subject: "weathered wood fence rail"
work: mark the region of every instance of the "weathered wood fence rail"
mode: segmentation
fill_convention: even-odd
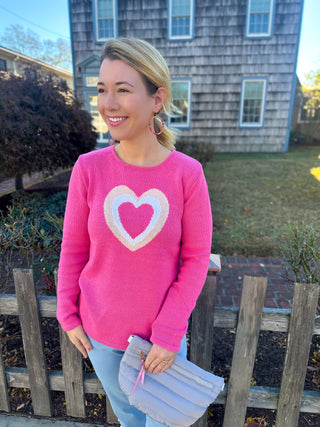
[[[205,285],[192,316],[190,347],[190,359],[207,370],[211,369],[213,342],[213,327],[237,329],[231,371],[228,385],[220,394],[216,402],[225,405],[224,427],[243,427],[247,407],[277,409],[276,427],[298,427],[299,412],[320,413],[320,392],[303,391],[312,335],[320,333],[320,319],[316,317],[316,311],[319,291],[316,285],[296,284],[292,310],[265,309],[264,302],[267,283],[267,278],[245,276],[244,280],[240,308],[215,307],[216,273],[219,269],[217,257],[213,256]],[[83,374],[81,355],[69,341],[65,333],[60,330],[61,352],[63,371],[46,370],[41,332],[41,317],[55,317],[56,309],[56,297],[36,296],[32,270],[14,270],[14,276],[16,295],[0,295],[0,314],[19,316],[20,320],[27,368],[5,367],[0,351],[0,410],[10,412],[8,387],[30,388],[32,397],[34,414],[49,417],[51,413],[50,390],[64,391],[68,416],[85,418],[84,393],[104,393],[101,385],[95,374]],[[280,388],[250,386],[259,334],[260,330],[287,332],[288,336],[286,354]],[[107,398],[107,423],[112,424],[117,423]],[[207,425],[206,415],[194,425],[204,427]]]

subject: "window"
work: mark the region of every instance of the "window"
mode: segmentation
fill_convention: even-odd
[[[180,39],[192,39],[193,35],[194,19],[194,0],[169,0],[168,7],[168,38],[171,40]]]
[[[97,105],[97,95],[89,95],[89,99],[90,113],[92,117],[93,120],[93,124],[98,135],[97,142],[100,143],[108,143],[109,141],[108,127],[107,126],[101,117],[98,110]]]
[[[92,87],[96,88],[99,80],[100,79],[96,76],[86,76],[85,80],[86,82],[86,86],[88,87]]]
[[[315,105],[313,105],[307,97],[305,97],[303,103],[302,107],[300,110],[300,114],[299,121],[302,122],[312,122],[314,121],[319,122],[320,120],[320,110],[319,106]]]
[[[259,78],[244,78],[242,82],[241,107],[240,105],[240,127],[263,127],[266,94],[267,78],[263,77]]]
[[[271,37],[272,33],[273,16],[274,10],[274,6],[275,0],[248,0],[247,13],[246,36],[249,37]]]
[[[191,111],[190,113],[191,99],[191,80],[182,80],[178,80],[172,81],[173,108],[172,114],[169,118],[169,125],[173,127],[182,128],[186,128],[190,127],[190,119]]]
[[[0,59],[0,71],[7,71],[7,67],[6,62],[4,59]]]
[[[110,38],[113,38],[117,36],[117,21],[116,17],[117,13],[117,0],[94,0],[95,31],[95,37],[97,42],[102,42]]]

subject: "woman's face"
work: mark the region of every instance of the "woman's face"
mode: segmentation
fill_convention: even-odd
[[[140,74],[130,66],[121,60],[115,60],[105,59],[102,63],[100,70],[98,86],[98,109],[103,119],[106,123],[113,138],[120,141],[129,140],[142,140],[143,137],[150,137],[149,125],[155,112],[159,111],[162,105],[162,102],[157,94],[153,95],[148,94],[146,87]]]

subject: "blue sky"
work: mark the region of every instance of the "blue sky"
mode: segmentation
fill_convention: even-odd
[[[68,0],[0,0],[0,37],[3,33],[5,28],[12,24],[19,24],[31,29],[40,35],[42,39],[51,39],[55,40],[59,37],[68,39],[70,35],[69,31]],[[306,73],[312,70],[320,69],[320,27],[319,23],[320,9],[320,0],[305,0],[301,35],[297,69],[297,74],[302,82]]]
[[[51,39],[55,40],[60,37],[70,39],[69,26],[68,4],[68,0],[0,0],[0,35],[3,35],[4,29],[12,24],[19,24],[25,27],[25,29],[29,28],[40,35],[42,39]]]

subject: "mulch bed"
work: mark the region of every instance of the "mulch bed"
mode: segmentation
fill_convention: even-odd
[[[260,333],[256,357],[256,361],[252,378],[252,384],[260,386],[280,387],[282,371],[286,348],[286,334],[264,331]],[[8,367],[25,367],[25,361],[19,319],[14,316],[0,316],[0,333],[4,363]],[[230,372],[235,336],[235,330],[214,328],[213,369],[214,373],[224,377],[227,383]],[[49,370],[62,370],[58,326],[56,319],[42,319],[42,331],[46,363]],[[309,390],[320,391],[320,336],[314,336],[310,352],[309,364],[304,389]],[[85,403],[87,416],[85,420],[75,419],[84,423],[105,425],[106,414],[105,409],[105,397],[101,395],[87,394]],[[33,416],[32,400],[29,389],[11,388],[9,394],[12,413],[18,415]],[[246,423],[248,427],[272,427],[275,422],[276,412],[272,410],[249,408],[246,417],[252,419],[256,418],[257,422]],[[70,176],[70,172],[64,172],[52,181],[46,181],[33,186],[31,190],[50,191],[65,190]],[[64,392],[51,392],[53,413],[53,419],[62,420],[75,420],[67,416],[64,396]],[[209,409],[208,427],[221,427],[223,422],[223,405],[211,405]],[[320,415],[300,413],[299,427],[320,426]],[[93,372],[90,361],[84,360],[83,367],[85,372]],[[319,354],[317,362],[313,360],[315,354]],[[39,293],[43,293],[43,289],[39,289]]]

